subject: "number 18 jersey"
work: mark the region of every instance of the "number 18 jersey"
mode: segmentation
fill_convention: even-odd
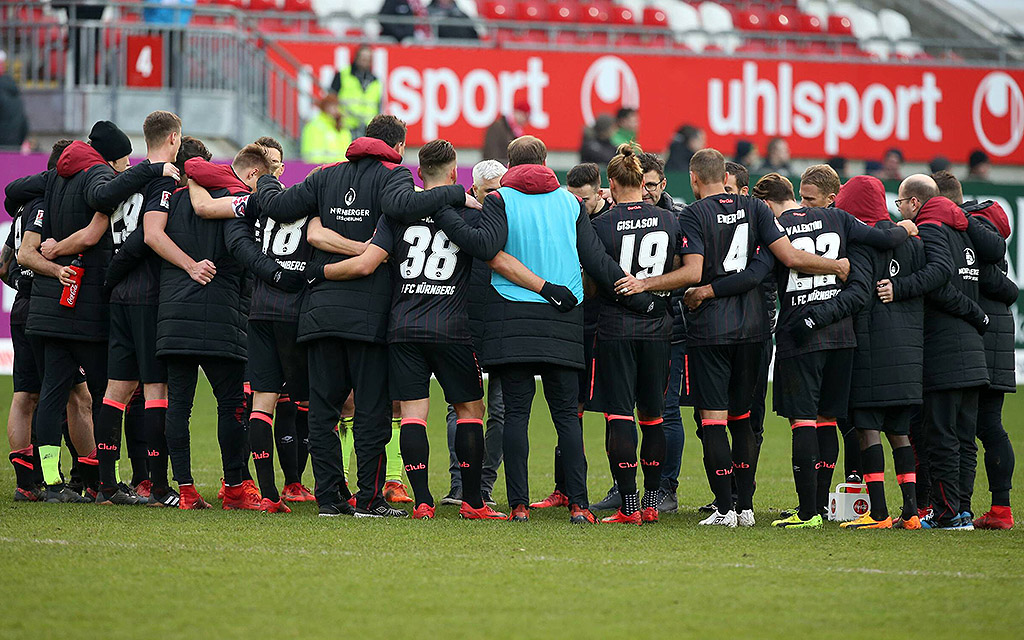
[[[700,285],[712,284],[718,279],[745,270],[758,247],[768,250],[769,245],[786,235],[765,203],[751,196],[724,193],[706,197],[686,207],[679,215],[682,236],[679,254],[703,254],[703,270]],[[687,345],[698,346],[748,343],[763,341],[770,335],[768,316],[760,287],[755,287],[741,295],[706,300],[694,311],[686,311]]]

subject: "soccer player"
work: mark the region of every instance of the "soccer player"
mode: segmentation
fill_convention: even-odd
[[[358,490],[354,514],[361,517],[406,517],[407,512],[389,507],[382,494],[386,461],[385,446],[390,438],[386,334],[391,295],[389,275],[383,269],[361,279],[315,282],[307,290],[300,313],[298,340],[308,343],[310,391],[310,450],[316,481],[315,492],[322,516],[353,514],[342,468],[340,442],[335,432],[341,406],[353,389],[355,405],[354,436],[358,470]],[[285,191],[274,176],[263,176],[255,198],[262,212],[280,222],[309,216],[311,228],[316,219],[323,226],[359,243],[370,239],[381,215],[388,215],[400,222],[413,222],[445,206],[479,205],[474,198],[455,185],[416,192],[410,171],[400,165],[405,148],[406,128],[402,121],[392,115],[379,115],[368,123],[365,136],[354,141],[345,155],[350,161],[326,167]],[[315,270],[338,258],[317,248],[311,261]]]
[[[989,385],[980,392],[978,412],[977,437],[984,447],[984,458],[992,501],[990,510],[973,521],[976,529],[1010,529],[1014,524],[1009,497],[1015,460],[1013,448],[1002,422],[1004,395],[1016,391],[1014,355],[1014,324],[1010,307],[1016,300],[1019,292],[1016,284],[1006,276],[1008,266],[1005,257],[982,256],[981,246],[991,244],[983,236],[983,226],[998,235],[1004,247],[1011,230],[1006,212],[994,201],[964,202],[961,184],[949,171],[941,171],[933,175],[941,194],[962,207],[969,217],[968,233],[977,248],[982,264],[979,276],[979,304],[990,320],[984,339],[986,359],[989,371]],[[965,485],[968,506],[973,492],[973,481]],[[962,506],[960,511],[970,511],[969,507]]]
[[[854,313],[853,326],[857,338],[851,378],[849,420],[860,440],[862,466],[871,504],[870,512],[840,526],[851,529],[921,529],[916,494],[915,456],[908,436],[911,421],[922,400],[922,374],[924,354],[924,302],[922,297],[908,297],[885,304],[874,294],[877,282],[897,281],[911,276],[925,265],[924,245],[920,240],[910,240],[888,250],[873,249],[865,245],[853,245],[850,250],[851,274],[842,291],[829,301],[807,307],[795,320],[793,327],[808,332],[811,327],[821,328]],[[891,229],[896,225],[890,220],[883,183],[872,176],[856,176],[841,187],[834,206],[849,213],[865,224],[881,229]],[[903,500],[902,512],[895,520],[889,515],[884,488],[884,454],[881,442],[881,432],[887,435]]]
[[[126,406],[141,381],[145,398],[144,431],[151,450],[157,453],[150,462],[158,490],[153,496],[155,505],[177,506],[178,498],[167,486],[167,465],[164,423],[167,406],[166,366],[156,356],[157,311],[159,299],[160,256],[151,252],[113,286],[110,296],[110,329],[107,361],[108,383],[95,423],[101,484],[110,487],[109,501],[113,503],[147,503],[148,499],[139,497],[135,491],[114,491],[114,467],[118,461],[121,444],[122,422]],[[115,252],[139,229],[151,211],[167,216],[171,195],[177,186],[174,177],[161,177],[151,181],[119,206],[111,217],[112,236]],[[147,147],[147,161],[151,163],[175,163],[181,142],[181,119],[170,111],[155,111],[148,115],[142,125]]]
[[[92,397],[94,421],[106,387],[107,365],[108,308],[103,291],[104,276],[112,251],[112,237],[106,219],[118,205],[153,179],[162,175],[177,178],[177,170],[172,163],[143,164],[127,169],[131,145],[127,136],[111,122],[101,121],[95,124],[90,134],[90,145],[76,140],[64,150],[58,162],[56,175],[48,182],[42,223],[44,236],[59,242],[67,240],[56,263],[62,266],[58,279],[51,273],[37,271],[32,261],[35,241],[22,243],[25,260],[19,255],[19,261],[36,271],[26,333],[41,338],[45,364],[36,421],[41,465],[47,489],[45,499],[50,502],[82,502],[83,498],[62,484],[58,467],[62,416],[78,369],[84,370]],[[60,303],[64,287],[71,285],[69,264],[80,254],[84,272],[72,308]],[[109,465],[95,502],[102,503],[129,498],[118,486]],[[98,465],[95,453],[85,445],[93,443],[93,434],[71,434],[80,453],[89,452],[82,459],[88,466]],[[85,229],[96,230],[88,237],[69,242],[74,233]]]
[[[819,304],[836,296],[842,288],[838,279],[830,275],[813,276],[799,270],[777,268],[776,278],[780,285],[780,307],[776,370],[773,401],[776,413],[789,419],[793,438],[793,470],[800,505],[797,514],[774,521],[773,526],[788,528],[820,528],[832,475],[839,453],[836,418],[847,414],[855,337],[850,317],[803,335],[798,332],[799,314],[810,305]],[[902,242],[915,230],[912,222],[903,222],[899,228],[876,229],[860,223],[846,212],[832,208],[805,208],[796,203],[792,185],[783,175],[770,173],[759,180],[753,191],[755,197],[765,201],[798,249],[832,259],[846,258],[849,244],[853,242],[869,243],[879,248],[890,249]]]
[[[754,525],[752,505],[753,483],[752,459],[754,446],[749,414],[764,346],[770,334],[763,296],[754,286],[743,294],[711,299],[687,315],[687,346],[694,403],[701,416],[705,468],[718,508],[700,524],[733,527]],[[698,201],[688,206],[681,215],[683,267],[670,273],[639,280],[627,277],[616,283],[616,292],[633,295],[638,291],[661,291],[711,283],[730,274],[744,271],[758,247],[767,247],[780,262],[790,268],[845,277],[848,273],[848,263],[801,251],[793,247],[767,205],[752,197],[725,193],[726,169],[723,154],[711,148],[697,151],[690,160],[691,185]],[[738,496],[734,510],[731,481],[735,466]],[[734,438],[731,452],[726,426]]]
[[[980,266],[974,244],[967,232],[969,220],[956,204],[938,194],[938,187],[931,177],[915,173],[900,184],[897,205],[903,218],[918,222],[927,260],[924,267],[906,279],[880,282],[876,293],[884,303],[925,294],[925,336],[923,418],[925,442],[914,442],[916,451],[926,450],[931,480],[932,513],[922,520],[922,527],[930,529],[974,529],[969,514],[965,517],[960,508],[964,492],[960,479],[969,476],[973,482],[971,453],[976,432],[979,393],[989,382],[982,332],[987,329],[989,318],[977,303]]]
[[[621,499],[621,506],[615,514],[601,520],[606,523],[642,524],[658,521],[658,507],[661,502],[662,465],[665,459],[666,435],[662,427],[666,385],[669,379],[672,324],[667,308],[667,296],[659,305],[661,312],[656,315],[639,314],[624,308],[607,292],[602,292],[592,367],[593,384],[587,408],[604,413],[607,423],[607,452]],[[616,205],[593,221],[594,228],[609,254],[623,269],[639,278],[657,276],[672,270],[675,264],[679,227],[675,212],[644,202],[645,177],[636,146],[623,143],[607,167],[610,189]],[[643,435],[639,460],[645,478],[642,503],[636,493],[637,437],[634,409]]]

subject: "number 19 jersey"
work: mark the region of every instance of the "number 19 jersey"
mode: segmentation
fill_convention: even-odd
[[[623,270],[639,279],[658,276],[672,270],[679,239],[679,224],[675,213],[643,202],[618,204],[592,220],[592,224],[610,256],[617,260]],[[640,315],[627,309],[609,297],[608,292],[602,291],[597,330],[598,338],[617,340],[671,340],[671,322],[666,303],[662,314],[655,316]]]
[[[759,246],[766,250],[769,245],[783,237],[785,233],[765,203],[751,196],[724,193],[706,197],[685,207],[680,214],[681,237],[680,255],[697,254],[704,255],[703,270],[700,285],[712,284],[725,276],[745,270]],[[768,317],[760,287],[755,287],[741,295],[706,300],[694,311],[686,310],[687,345],[698,346],[761,342],[771,334]]]
[[[383,215],[379,220],[371,242],[388,253],[393,291],[387,338],[388,342],[472,343],[467,308],[468,286],[473,257],[449,239],[430,217],[408,225],[400,224]],[[461,213],[470,225],[476,225],[481,215],[476,210],[462,209]]]

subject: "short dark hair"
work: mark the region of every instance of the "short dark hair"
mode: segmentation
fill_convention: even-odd
[[[622,107],[617,111],[616,116],[616,120],[622,120],[626,118],[631,116],[637,112],[637,109],[628,107]]]
[[[205,145],[200,139],[190,136],[183,136],[174,164],[182,175],[186,174],[184,166],[186,161],[195,157],[199,157],[207,161],[211,159],[212,155]]]
[[[963,193],[961,184],[954,174],[947,170],[942,170],[934,173],[931,176],[938,188],[939,194],[949,199],[958,204],[963,204]]]
[[[661,158],[657,154],[649,152],[645,152],[639,155],[639,158],[642,170],[645,174],[650,171],[655,171],[661,180],[665,178],[665,165]]]
[[[525,164],[545,164],[547,153],[546,145],[539,138],[529,135],[524,135],[515,139],[508,144],[509,167]]]
[[[901,149],[894,147],[889,149],[884,153],[883,159],[889,155],[893,155],[897,156],[900,163],[904,162],[904,155]]]
[[[149,114],[145,119],[143,125],[143,130],[144,136],[147,146],[154,147],[162,144],[167,137],[172,133],[181,131],[182,127],[182,121],[177,115],[168,111],[157,110]]]
[[[773,172],[764,176],[756,183],[753,193],[756,198],[772,202],[780,203],[790,201],[795,199],[793,186],[789,179],[777,173]]]
[[[690,159],[689,165],[689,169],[703,184],[711,184],[724,182],[726,170],[725,165],[725,158],[722,153],[715,149],[711,148],[707,148],[696,151]]]
[[[574,188],[579,188],[588,185],[593,185],[595,189],[600,187],[600,170],[598,164],[589,162],[579,164],[570,169],[567,175],[566,180],[567,186]]]
[[[393,115],[387,114],[378,114],[367,124],[365,132],[366,137],[378,139],[393,147],[401,143],[404,143],[406,139],[407,129],[405,122]]]
[[[53,144],[47,164],[47,168],[51,170],[56,168],[59,159],[63,152],[74,140],[68,139],[60,139]]]
[[[270,159],[266,152],[266,148],[255,144],[248,144],[238,152],[232,162],[232,166],[241,169],[250,169],[255,168],[264,174],[271,173],[272,167]]]
[[[254,144],[270,149],[275,149],[280,153],[283,160],[284,152],[283,147],[279,141],[272,137],[268,136],[263,136],[254,141]]]
[[[436,139],[425,144],[419,151],[418,155],[420,171],[426,179],[427,175],[432,178],[439,177],[442,171],[457,161],[455,148],[448,140]]]
[[[737,190],[741,189],[749,186],[749,172],[747,168],[738,162],[726,161],[726,173],[735,177]]]

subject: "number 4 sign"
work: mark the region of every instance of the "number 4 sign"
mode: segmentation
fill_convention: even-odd
[[[158,35],[131,35],[126,38],[127,44],[127,62],[126,85],[132,87],[160,87],[164,86],[163,75],[163,38]]]

